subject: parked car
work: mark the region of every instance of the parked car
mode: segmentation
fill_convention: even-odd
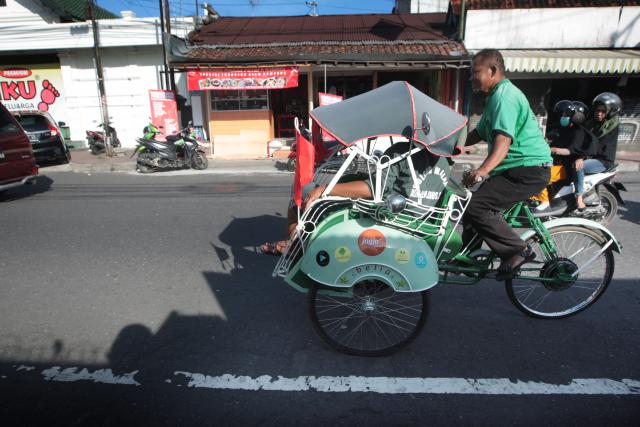
[[[34,184],[38,171],[31,144],[27,135],[15,118],[8,112],[4,106],[0,102],[0,192],[25,184]]]
[[[18,111],[13,113],[16,118],[24,130],[25,130],[32,145],[34,155],[39,165],[51,162],[57,162],[68,163],[71,157],[58,126],[49,113],[41,111]],[[63,121],[59,125],[64,126]]]

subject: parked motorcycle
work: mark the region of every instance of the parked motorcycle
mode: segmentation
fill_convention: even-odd
[[[95,155],[103,153],[106,149],[106,145],[104,127],[103,122],[97,126],[103,129],[102,131],[98,131],[86,130],[86,137],[91,153]],[[112,147],[120,147],[120,142],[117,133],[116,129],[109,125],[108,129],[111,136],[111,143]]]
[[[622,183],[613,181],[618,172],[617,165],[601,173],[586,175],[584,182],[585,189],[584,200],[586,208],[581,217],[589,219],[608,225],[613,219],[617,213],[618,205],[625,205],[619,191],[627,191]],[[551,185],[558,188],[548,207],[544,209],[535,209],[534,214],[538,217],[563,217],[572,216],[576,208],[576,204],[573,183],[565,179]]]
[[[137,171],[141,173],[150,173],[163,169],[192,168],[198,170],[205,170],[208,166],[208,160],[204,152],[201,148],[196,138],[191,125],[174,135],[167,135],[166,142],[156,141],[155,136],[159,131],[157,127],[152,125],[145,128],[145,137],[137,139],[138,144],[133,152],[132,156],[137,154]]]

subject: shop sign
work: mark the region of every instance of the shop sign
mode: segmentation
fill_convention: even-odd
[[[36,65],[14,65],[0,68],[0,100],[9,111],[28,110],[38,110],[50,112],[55,120],[62,120],[63,112],[62,104],[59,99],[62,95],[62,77],[58,64],[40,64]]]
[[[280,89],[297,87],[299,71],[298,67],[288,67],[284,68],[254,69],[221,70],[219,71],[212,70],[208,71],[190,71],[187,73],[188,79],[188,87],[189,91],[205,90],[245,90],[268,89]]]
[[[151,120],[154,125],[160,128],[161,135],[158,139],[162,140],[166,139],[166,135],[176,134],[179,130],[176,96],[174,91],[160,90],[149,90],[149,95],[151,111]]]
[[[339,102],[343,100],[343,97],[339,95],[334,95],[332,94],[319,92],[319,105],[321,106],[330,105]]]

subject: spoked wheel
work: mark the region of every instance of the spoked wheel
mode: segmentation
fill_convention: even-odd
[[[313,326],[324,341],[336,350],[348,354],[362,356],[380,356],[392,354],[404,347],[414,340],[424,326],[428,313],[429,299],[427,291],[419,292],[397,292],[385,283],[375,279],[359,281],[348,289],[330,289],[314,283],[309,292],[309,309]]]
[[[536,236],[527,241],[536,252],[536,259],[524,265],[520,275],[505,282],[506,290],[511,301],[518,309],[528,315],[539,318],[563,318],[579,313],[594,303],[603,294],[610,282],[614,271],[614,259],[612,248],[603,249],[607,241],[601,234],[583,227],[571,226],[559,226],[548,230],[557,248],[558,258],[545,257]],[[546,280],[536,280],[541,278]]]
[[[203,154],[199,152],[197,152],[193,155],[192,160],[192,168],[198,170],[203,170],[207,169],[208,165],[208,161],[207,157]]]
[[[600,199],[601,208],[603,209],[604,213],[602,217],[597,221],[604,225],[609,225],[617,213],[618,208],[618,204],[617,200],[613,194],[604,188],[600,188],[598,191]]]

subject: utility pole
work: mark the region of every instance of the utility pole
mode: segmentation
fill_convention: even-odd
[[[312,16],[317,17],[318,15],[318,5],[316,1],[314,0],[309,0],[311,1],[306,1],[306,3],[310,8],[311,9],[309,15]]]
[[[171,33],[170,12],[169,0],[164,0],[165,4],[165,15],[166,24],[165,26],[166,32],[170,37]],[[167,90],[171,90],[175,91],[175,77],[172,69],[168,68],[168,61],[165,59],[167,66],[166,70],[169,74],[169,79],[170,85]],[[165,53],[166,56],[166,50]]]
[[[105,88],[103,70],[100,53],[99,44],[99,31],[98,24],[95,18],[94,13],[95,0],[89,0],[87,8],[87,13],[92,22],[92,26],[94,42],[94,52],[96,69],[98,80],[98,88],[101,106],[103,127],[105,134],[105,147],[107,156],[113,156],[112,147],[112,137],[110,129],[110,123],[107,105],[106,92]]]
[[[164,36],[165,32],[164,11],[163,0],[159,0],[160,23],[161,29],[161,41],[163,54],[164,76],[164,85],[163,89],[169,89],[170,83],[168,69],[168,64],[165,46]]]

